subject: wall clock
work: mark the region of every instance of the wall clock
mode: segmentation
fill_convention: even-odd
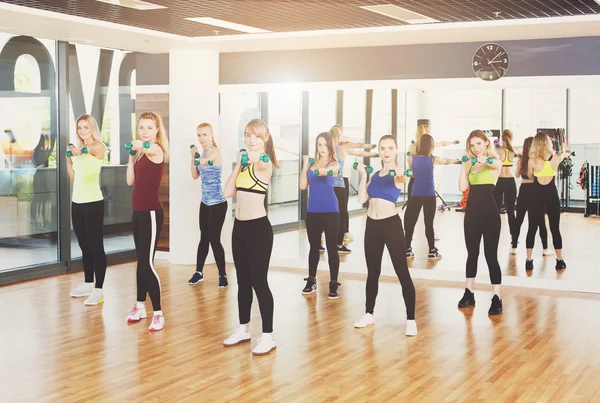
[[[497,80],[505,75],[509,67],[509,57],[507,51],[500,45],[492,43],[488,43],[480,47],[473,56],[472,61],[472,67],[476,76],[485,81],[493,81]]]

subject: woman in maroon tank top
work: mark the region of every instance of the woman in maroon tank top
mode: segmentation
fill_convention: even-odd
[[[164,163],[168,156],[168,142],[161,118],[157,113],[147,112],[139,116],[137,126],[137,139],[132,142],[129,161],[127,168],[127,184],[134,187],[132,198],[133,210],[133,232],[137,258],[137,302],[128,317],[128,322],[136,322],[147,317],[145,305],[146,295],[149,294],[153,309],[153,318],[149,331],[160,331],[164,326],[164,317],[161,310],[161,287],[159,277],[154,265],[154,256],[164,218],[162,206],[158,197],[159,190],[164,168]]]

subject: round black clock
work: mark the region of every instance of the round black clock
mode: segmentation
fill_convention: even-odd
[[[500,45],[492,43],[488,43],[480,47],[473,56],[472,63],[473,70],[476,76],[485,81],[492,81],[497,80],[505,75],[509,66],[509,57],[507,51]]]

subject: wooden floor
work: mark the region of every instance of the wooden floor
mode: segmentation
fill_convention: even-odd
[[[416,280],[418,337],[404,337],[405,313],[398,281],[381,280],[374,327],[355,330],[352,323],[364,312],[364,275],[343,274],[339,301],[327,300],[327,273],[319,272],[319,293],[306,297],[301,295],[305,270],[270,269],[270,281],[275,300],[275,337],[279,347],[275,352],[263,357],[253,357],[250,352],[261,332],[256,303],[251,324],[253,343],[225,349],[221,343],[238,326],[235,284],[225,291],[217,288],[215,267],[207,267],[205,284],[190,286],[186,283],[194,268],[156,261],[163,287],[163,309],[166,319],[165,330],[153,334],[148,331],[149,319],[129,326],[125,319],[135,300],[134,264],[109,267],[105,290],[106,301],[103,307],[84,307],[82,299],[68,298],[69,289],[83,278],[81,272],[0,287],[0,402],[218,402],[223,401],[264,402],[397,402],[600,402],[600,295],[510,288],[504,287],[504,315],[490,318],[487,314],[491,293],[488,286],[480,285],[476,292],[477,307],[463,312],[455,307],[463,291],[457,284]],[[230,279],[235,279],[235,272],[229,267]]]

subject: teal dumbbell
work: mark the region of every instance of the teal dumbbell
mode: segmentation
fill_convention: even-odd
[[[333,170],[329,170],[327,173],[327,176],[333,176]]]
[[[313,175],[315,176],[319,176],[319,171],[320,170],[316,169],[314,170],[313,171]]]
[[[151,145],[149,141],[147,141],[143,143],[143,148],[148,149],[149,149]]]
[[[270,158],[268,154],[262,154],[259,158],[259,160],[265,163],[268,163],[270,160]]]
[[[249,162],[248,154],[242,154],[241,159],[241,166],[244,167],[248,166],[249,165],[248,160]],[[245,149],[241,149],[240,152],[246,152],[246,150]]]
[[[415,144],[415,140],[411,140],[411,144],[415,145],[413,144]]]
[[[208,166],[213,166],[214,164],[213,160],[208,160],[207,162]]]
[[[573,152],[575,151],[571,152],[571,156],[574,156],[572,157],[576,156],[575,152]]]
[[[132,147],[132,143],[127,143],[126,142],[125,147],[127,150],[131,150],[133,146]]]
[[[196,147],[193,143],[191,146],[190,144],[190,149],[192,149]]]
[[[143,148],[148,149],[149,149],[151,145],[149,141],[147,141],[143,143]],[[127,150],[131,150],[133,147],[132,143],[127,143],[126,142],[125,147]]]
[[[459,160],[459,164],[466,163],[468,160],[469,162],[469,157],[467,156],[462,156],[460,162]],[[471,158],[470,159],[472,165],[473,165],[477,163],[477,157],[473,157]]]
[[[308,159],[308,161],[310,164],[314,164],[315,163],[315,159],[311,157],[311,158]]]
[[[201,157],[200,153],[199,152],[195,152],[194,157],[195,158],[197,159]]]
[[[196,166],[196,167],[200,165],[200,160],[199,162],[196,158],[196,160],[194,160],[194,166]]]
[[[88,154],[88,148],[86,147],[84,147],[81,149],[81,153],[84,154]]]
[[[460,141],[459,140],[455,140],[454,143],[455,144],[460,144]]]
[[[407,156],[411,156],[411,152],[409,151],[407,151],[406,154]]]
[[[404,175],[408,177],[412,177],[413,173],[414,172],[410,169],[408,169],[404,171]]]
[[[373,168],[369,166],[367,166],[366,168],[365,166],[365,171],[370,174],[371,173],[373,172]],[[358,162],[354,162],[353,167],[353,169],[357,169],[359,164]]]
[[[66,152],[66,157],[71,158],[73,155],[71,151],[70,150]]]
[[[137,153],[137,151],[132,149],[131,150],[130,148],[129,153],[131,156],[135,156]]]

